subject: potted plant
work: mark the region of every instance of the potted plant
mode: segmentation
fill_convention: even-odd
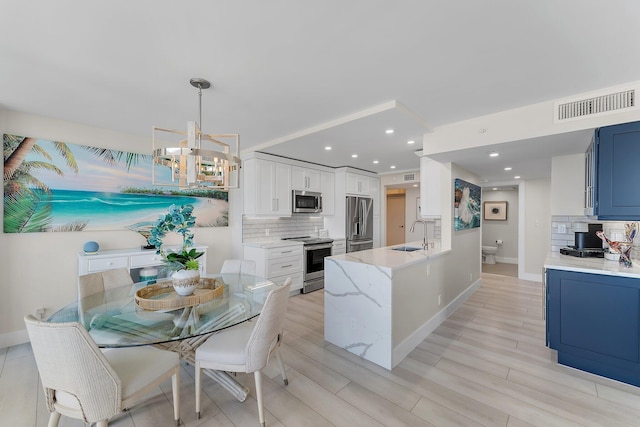
[[[159,216],[150,231],[149,243],[155,246],[157,253],[163,256],[165,271],[172,272],[172,280],[175,291],[180,295],[190,295],[198,285],[200,280],[198,259],[205,252],[199,252],[194,248],[189,249],[193,244],[194,233],[190,230],[195,224],[195,218],[193,214],[193,205],[188,204],[180,206],[171,205],[167,214]],[[182,246],[178,252],[166,251],[163,247],[163,238],[170,232],[175,232],[182,235]]]

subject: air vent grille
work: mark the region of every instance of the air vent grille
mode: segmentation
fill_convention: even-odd
[[[408,181],[414,181],[415,179],[415,173],[411,173],[409,174],[405,174],[403,177],[403,181],[407,182]]]
[[[627,90],[625,91],[599,96],[581,100],[566,103],[558,105],[557,114],[557,121],[575,118],[613,111],[633,107],[635,106],[635,90]]]

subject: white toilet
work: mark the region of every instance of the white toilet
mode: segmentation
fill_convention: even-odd
[[[483,244],[482,249],[482,255],[483,263],[490,264],[494,264],[496,263],[495,258],[495,254],[497,253],[498,247],[496,246],[484,246]]]

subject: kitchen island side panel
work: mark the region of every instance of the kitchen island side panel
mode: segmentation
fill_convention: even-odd
[[[325,340],[335,345],[388,369],[392,369],[392,284],[391,269],[357,262],[339,261],[325,258],[324,320]]]

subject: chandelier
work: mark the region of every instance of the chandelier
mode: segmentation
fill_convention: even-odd
[[[209,81],[199,78],[192,78],[189,83],[198,89],[199,105],[199,122],[188,121],[186,132],[182,131],[153,127],[152,149],[153,154],[152,181],[153,185],[173,187],[178,187],[182,189],[197,188],[220,189],[230,189],[239,187],[239,170],[241,163],[239,156],[239,134],[206,134],[201,131],[202,117],[202,90],[212,87]],[[230,151],[233,146],[236,152]]]

